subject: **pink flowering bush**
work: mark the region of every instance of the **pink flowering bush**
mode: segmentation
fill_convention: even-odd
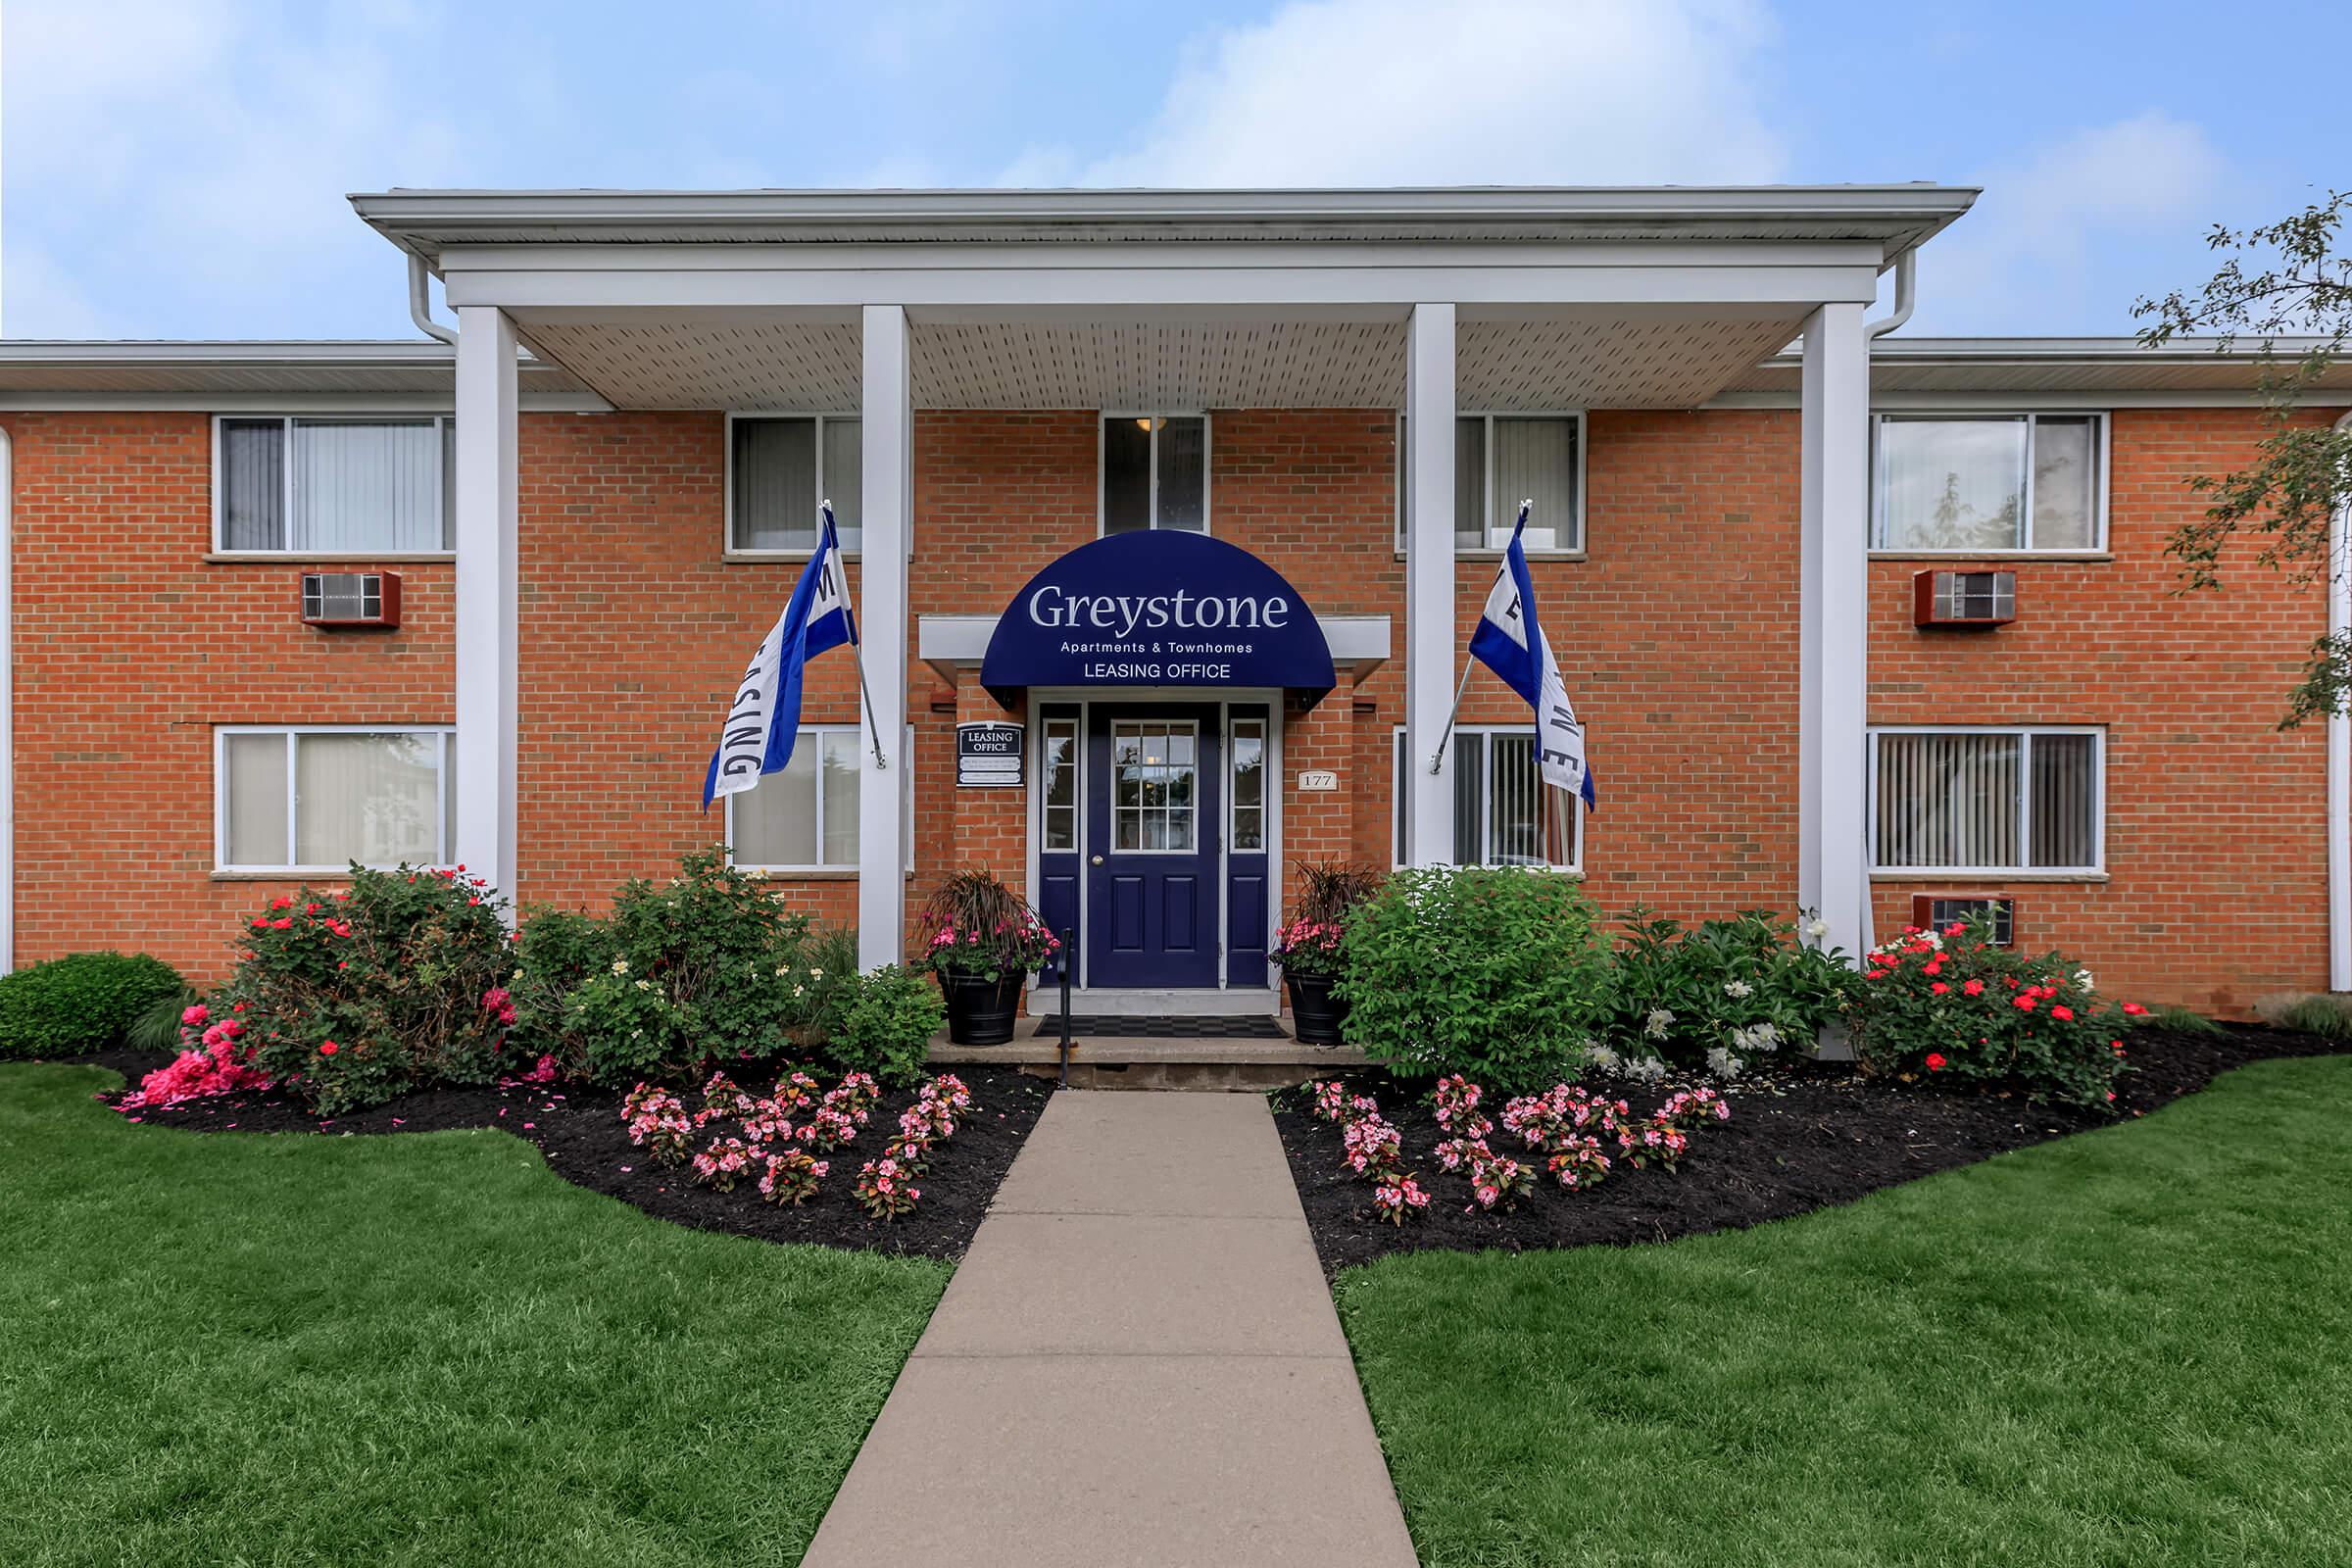
[[[412,1089],[451,1083],[486,1083],[498,1076],[515,1012],[505,983],[514,964],[495,893],[461,868],[401,867],[390,872],[353,867],[350,889],[278,895],[249,922],[233,975],[213,1005],[215,1014],[238,1018],[254,1066],[324,1116],[376,1104]]]
[[[213,1020],[209,1004],[198,1003],[183,1009],[179,1032],[183,1050],[172,1062],[144,1076],[139,1087],[116,1102],[123,1110],[158,1108],[197,1098],[270,1088],[269,1077],[252,1063],[252,1047],[245,1039],[245,1025],[234,1015]]]
[[[1709,1120],[1720,1122],[1729,1120],[1732,1114],[1731,1105],[1718,1091],[1701,1087],[1674,1092],[1651,1115],[1659,1123],[1687,1132]]]
[[[1481,1208],[1491,1210],[1499,1207],[1508,1211],[1533,1191],[1535,1171],[1518,1160],[1494,1152],[1481,1142],[1473,1147],[1468,1163],[1468,1172],[1475,1200]]]
[[[764,1169],[757,1185],[760,1198],[770,1203],[799,1205],[815,1196],[823,1179],[829,1172],[829,1162],[819,1159],[803,1150],[790,1149],[765,1156]]]
[[[1552,1144],[1546,1158],[1546,1167],[1564,1189],[1575,1191],[1591,1190],[1605,1179],[1611,1168],[1611,1161],[1605,1152],[1599,1137],[1591,1135],[1570,1135]]]
[[[1652,1118],[1619,1128],[1617,1135],[1621,1152],[1634,1166],[1642,1167],[1655,1164],[1673,1173],[1689,1149],[1689,1134],[1678,1127]]]
[[[1602,1099],[1576,1085],[1558,1084],[1541,1094],[1516,1098],[1507,1103],[1500,1118],[1505,1129],[1520,1137],[1531,1150],[1555,1152],[1590,1130],[1612,1136],[1631,1112],[1627,1101]]]
[[[1054,959],[1061,945],[1024,899],[987,870],[971,869],[952,874],[931,894],[918,917],[918,930],[929,932],[918,966],[936,973],[966,975],[990,981],[1036,972]]]
[[[920,1129],[912,1131],[903,1130],[890,1138],[884,1145],[884,1155],[896,1161],[910,1174],[918,1176],[927,1173],[934,1145],[933,1137]]]
[[[1431,1199],[1411,1175],[1398,1175],[1396,1179],[1379,1184],[1374,1190],[1373,1200],[1377,1217],[1401,1227],[1407,1217],[1417,1217],[1427,1209]]]
[[[2112,1102],[2114,1081],[2125,1068],[2124,1039],[2132,1019],[2146,1012],[2135,1004],[2115,1005],[2097,995],[2088,971],[2054,954],[2029,959],[1992,944],[1983,915],[1934,931],[1912,927],[1867,954],[1855,1000],[1848,1013],[1858,1054],[1868,1071],[1904,1079],[1929,1077],[2013,1087],[2034,1099],[2096,1107]]]
[[[676,1164],[684,1159],[695,1125],[682,1100],[670,1092],[639,1083],[624,1100],[621,1115],[632,1146],[645,1148],[658,1164]]]
[[[1396,1127],[1376,1114],[1348,1122],[1343,1129],[1343,1151],[1346,1163],[1358,1176],[1373,1180],[1387,1179],[1399,1170],[1401,1155],[1400,1135]]]
[[[912,1211],[920,1198],[920,1189],[911,1184],[911,1173],[900,1162],[887,1156],[861,1166],[854,1188],[856,1199],[872,1218],[891,1220]]]
[[[713,1140],[704,1151],[693,1155],[692,1166],[695,1181],[723,1193],[731,1191],[738,1181],[752,1171],[760,1157],[758,1151],[738,1138],[724,1137]]]

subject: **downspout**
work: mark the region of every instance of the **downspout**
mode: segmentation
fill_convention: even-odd
[[[2352,991],[2352,716],[2340,696],[2328,712],[2327,738],[2327,777],[2329,989],[2336,992]],[[2328,547],[2328,624],[2331,645],[2338,647],[2352,630],[2352,564],[2347,562],[2348,535],[2352,535],[2352,498],[2335,508],[2330,520]],[[2335,420],[2337,433],[2352,432],[2352,411]]]
[[[408,258],[409,307],[413,321],[423,333],[446,344],[455,345],[458,338],[458,331],[433,319],[431,316],[426,265],[421,255],[411,253]]]
[[[1889,316],[1865,323],[1863,328],[1866,345],[1905,324],[1913,314],[1916,302],[1915,249],[1905,249],[1894,263],[1895,284],[1894,307]],[[1865,868],[1865,884],[1861,901],[1862,924],[1860,939],[1865,950],[1875,946],[1875,905],[1867,869],[1872,861],[1872,850],[1867,841],[1868,827],[1865,822],[1856,826],[1865,837],[1865,848],[1861,862]]]
[[[1913,314],[1916,302],[1915,250],[1907,249],[1897,258],[1894,266],[1895,279],[1894,309],[1890,316],[1865,323],[1864,332],[1867,339],[1874,340],[1897,329],[1906,323]]]

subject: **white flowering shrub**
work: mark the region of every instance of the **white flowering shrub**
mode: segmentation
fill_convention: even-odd
[[[1727,1082],[1776,1052],[1810,1050],[1820,1028],[1839,1016],[1855,978],[1838,955],[1801,941],[1796,925],[1760,910],[1689,928],[1637,906],[1625,918],[1623,935],[1612,955],[1610,999],[1599,1032],[1609,1067],[1647,1079],[1663,1076],[1667,1064],[1706,1071]]]

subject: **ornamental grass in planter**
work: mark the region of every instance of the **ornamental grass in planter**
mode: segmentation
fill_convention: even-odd
[[[1295,1038],[1301,1044],[1341,1045],[1349,1004],[1334,992],[1344,973],[1344,938],[1348,912],[1378,889],[1381,875],[1368,867],[1343,862],[1312,862],[1299,865],[1300,894],[1291,918],[1279,927],[1269,958],[1283,970],[1293,1014]]]
[[[1011,1040],[1021,988],[1027,976],[1054,959],[1061,945],[1022,897],[987,870],[971,869],[951,875],[934,890],[923,906],[920,929],[930,932],[920,965],[936,975],[946,1004],[950,1040],[959,1045],[996,1045]]]

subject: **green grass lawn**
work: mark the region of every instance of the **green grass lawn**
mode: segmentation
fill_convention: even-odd
[[[2352,1555],[2352,1059],[2260,1063],[2145,1121],[2042,1146],[1789,1222],[1654,1247],[1522,1255],[1427,1253],[1394,1258],[1342,1276],[1341,1308],[1416,1543],[1427,1564],[1864,1565],[2345,1564]]]
[[[0,1063],[0,1563],[12,1564],[765,1564],[797,1562],[947,1280],[949,1265],[690,1233],[568,1185],[519,1140],[488,1130],[401,1137],[206,1136],[129,1124],[89,1098],[115,1076],[87,1067]]]

